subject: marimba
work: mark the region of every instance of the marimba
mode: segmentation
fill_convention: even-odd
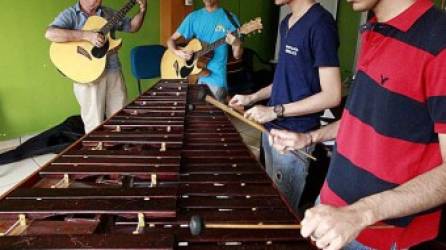
[[[188,227],[191,218],[196,214],[208,223],[232,225],[275,225],[296,224],[300,221],[292,214],[267,175],[242,141],[240,136],[225,114],[197,97],[202,85],[188,85],[183,81],[162,80],[92,132],[79,140],[0,199],[0,249],[224,249],[315,249],[312,245],[301,238],[298,229],[273,229],[207,228],[198,236],[192,235]]]

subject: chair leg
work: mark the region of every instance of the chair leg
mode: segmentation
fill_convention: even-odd
[[[141,95],[142,94],[141,87],[141,83],[140,79],[137,80],[139,93]]]

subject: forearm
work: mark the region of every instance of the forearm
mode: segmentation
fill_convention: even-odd
[[[233,57],[238,60],[239,59],[242,57],[243,53],[244,49],[243,51],[243,46],[241,45],[237,45],[239,46],[232,46]]]
[[[337,122],[332,123],[321,128],[310,132],[311,138],[311,142],[314,143],[318,143],[336,139],[340,124],[340,121],[335,121]]]
[[[317,113],[329,108],[335,107],[339,105],[340,101],[340,93],[339,95],[332,93],[330,93],[326,92],[320,92],[316,94],[296,102],[290,103],[284,105],[284,117],[290,117],[299,116]]]
[[[168,39],[166,43],[168,49],[172,52],[176,51],[177,49],[176,39],[175,39],[172,37]]]
[[[130,32],[133,33],[139,31],[142,26],[144,22],[145,16],[146,11],[142,11],[140,12],[132,18],[131,23],[131,28]]]
[[[402,217],[419,213],[446,203],[446,164],[444,164],[394,189],[366,197],[351,205],[350,208],[355,211],[361,213],[366,220],[369,226],[377,222],[389,219]]]
[[[83,41],[87,41],[86,32],[85,32],[81,30],[74,30],[62,29],[53,27],[49,27],[46,32],[45,35],[46,39],[47,39],[52,42],[70,42]]]
[[[251,95],[251,102],[252,104],[270,98],[272,90],[272,84],[270,84],[270,85],[266,87],[261,89],[255,93]]]

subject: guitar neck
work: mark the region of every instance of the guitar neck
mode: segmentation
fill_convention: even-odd
[[[200,57],[203,56],[219,47],[220,46],[226,43],[226,37],[224,37],[210,44],[203,49],[197,52],[196,53],[196,57]]]
[[[102,27],[100,31],[100,33],[104,34],[108,34],[115,25],[125,17],[127,13],[131,10],[136,3],[136,0],[129,0],[129,2],[122,8],[109,20],[108,20],[107,24]]]

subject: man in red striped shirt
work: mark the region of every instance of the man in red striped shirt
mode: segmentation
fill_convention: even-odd
[[[438,233],[440,214],[439,206],[446,201],[446,16],[428,0],[348,0],[356,11],[373,10],[374,16],[362,29],[362,43],[355,80],[341,121],[310,133],[313,143],[329,140],[336,137],[337,143],[326,180],[320,195],[320,205],[306,211],[302,224],[301,234],[314,240],[319,248],[328,250],[347,249],[405,249],[434,238]],[[272,130],[270,138],[276,149],[284,151],[307,146],[299,140],[302,136],[292,132]],[[387,227],[369,227],[373,225],[383,225]]]

